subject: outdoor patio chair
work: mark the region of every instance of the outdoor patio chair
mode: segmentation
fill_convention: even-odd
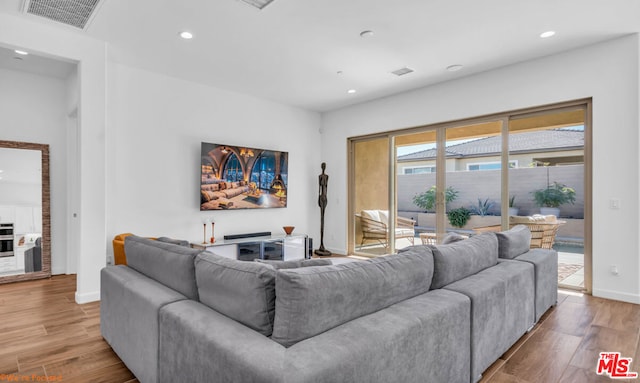
[[[531,243],[530,248],[534,248],[551,249],[555,241],[555,238],[559,227],[567,221],[556,220],[558,219],[554,216],[547,216],[536,215],[532,216],[510,216],[510,227],[517,225],[526,225],[531,232]]]
[[[384,210],[364,210],[359,214],[355,215],[360,221],[362,232],[362,238],[360,246],[364,245],[365,241],[370,240],[376,240],[386,248],[389,247],[388,211]],[[415,220],[397,216],[396,218],[395,239],[408,238],[413,246],[415,235]]]

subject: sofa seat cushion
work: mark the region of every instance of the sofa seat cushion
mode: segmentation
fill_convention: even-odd
[[[276,309],[272,339],[287,347],[347,322],[387,307],[393,304],[428,291],[430,286],[433,272],[433,260],[430,248],[419,251],[412,251],[365,261],[320,267],[309,267],[277,271],[276,288]]]
[[[276,269],[257,262],[245,262],[227,258],[205,251],[198,255],[195,261],[195,277],[201,302],[220,313],[229,317],[266,336],[270,336],[273,330],[273,322],[275,306],[275,283]]]
[[[523,225],[517,225],[507,231],[496,233],[498,241],[498,254],[499,258],[512,259],[529,251],[531,242],[531,232],[527,226]]]
[[[400,228],[396,228],[395,231],[396,236],[404,236],[402,237],[410,236],[414,236],[415,234],[414,230],[412,229]],[[368,233],[372,233],[379,234],[383,235],[383,236],[387,234],[387,230],[381,229],[374,229],[376,228],[368,230]]]
[[[396,228],[395,231],[395,233],[397,237],[402,236],[404,237],[409,236],[413,236],[415,235],[415,231],[412,229],[400,228]]]
[[[498,243],[495,233],[484,233],[464,240],[444,245],[425,245],[432,248],[434,260],[434,273],[431,288],[437,289],[476,273],[497,264],[498,258]]]
[[[165,243],[132,235],[125,238],[125,250],[128,266],[145,275],[177,291],[184,295],[190,299],[198,300],[198,294],[195,279],[195,275],[194,258],[202,251],[188,247]]]

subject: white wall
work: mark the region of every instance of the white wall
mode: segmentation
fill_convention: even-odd
[[[65,82],[61,79],[5,69],[0,69],[0,115],[2,119],[0,126],[0,137],[4,140],[29,142],[49,145],[50,157],[51,227],[51,250],[52,274],[64,274],[66,267],[66,224],[65,220],[67,204],[66,140],[65,133],[66,129]],[[39,194],[39,190],[34,192],[22,191],[21,204],[35,204],[23,199],[30,194]],[[7,204],[3,197],[3,203]]]
[[[106,247],[105,214],[105,118],[106,44],[69,29],[31,21],[22,17],[0,14],[0,45],[12,48],[20,48],[35,53],[78,63],[79,110],[78,119],[80,132],[78,141],[80,145],[78,162],[81,176],[77,184],[67,184],[67,191],[73,190],[79,196],[78,231],[71,234],[78,242],[78,271],[76,301],[82,303],[99,299],[100,270],[105,264]],[[66,101],[64,94],[62,98]]]
[[[296,225],[296,232],[307,233],[317,239],[319,235],[319,209],[316,205],[317,193],[317,176],[320,172],[320,114],[275,103],[109,62],[108,69],[107,236],[109,240],[119,233],[130,232],[143,236],[166,236],[202,242],[202,218],[214,217],[216,239],[222,239],[223,235],[261,231],[281,233],[284,225]],[[283,209],[236,210],[200,212],[199,186],[200,172],[200,143],[204,142],[254,147],[289,152],[288,207]]]
[[[202,216],[213,216],[216,221],[216,237],[231,233],[271,230],[278,233],[283,225],[295,225],[297,232],[305,232],[317,239],[319,228],[316,200],[319,168],[320,115],[303,110],[113,64],[107,74],[106,45],[78,33],[0,13],[0,45],[12,48],[23,48],[42,55],[78,62],[78,74],[67,80],[60,100],[62,117],[73,117],[77,105],[78,136],[59,134],[63,142],[78,142],[77,164],[79,177],[75,182],[68,174],[67,195],[77,202],[77,208],[66,212],[67,222],[60,227],[68,232],[70,257],[66,272],[74,272],[76,256],[78,275],[76,301],[82,303],[99,299],[99,272],[111,251],[111,238],[119,232],[130,231],[143,235],[165,235],[196,240],[200,238]],[[201,140],[289,151],[289,192],[287,209],[251,210],[199,213],[198,190],[199,145]],[[15,135],[4,134],[4,129],[14,131],[3,124],[2,139],[18,139]],[[65,129],[73,127],[67,118]],[[109,87],[107,101],[107,76]]]
[[[338,252],[345,252],[347,239],[347,137],[453,120],[589,97],[593,97],[593,295],[640,303],[639,220],[639,174],[637,169],[639,140],[639,43],[638,34],[619,39],[532,61],[526,62],[350,107],[323,115],[322,156],[332,177],[332,194],[327,211],[325,244]],[[621,210],[609,210],[609,198],[620,198]],[[617,277],[608,272],[610,264],[616,264],[621,272]]]

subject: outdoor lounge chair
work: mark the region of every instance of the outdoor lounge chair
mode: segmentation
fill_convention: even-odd
[[[360,246],[364,245],[365,241],[370,240],[376,240],[386,248],[389,247],[388,211],[384,210],[364,210],[359,214],[355,215],[360,221],[362,232],[362,240]],[[415,232],[415,221],[410,219],[398,216],[396,218],[395,239],[408,238],[412,244],[414,244]]]
[[[536,248],[551,249],[555,241],[555,239],[559,226],[567,222],[565,221],[557,220],[556,216],[549,216],[536,215],[532,216],[510,216],[510,227],[517,225],[525,225],[531,230],[531,243],[530,248]]]
[[[558,229],[561,225],[566,223],[566,221],[559,220],[554,216],[532,215],[534,216],[511,216],[509,220],[511,228],[517,225],[524,225],[528,227],[531,233],[531,239],[530,248],[535,249],[533,248],[551,249],[555,241],[555,239]],[[473,229],[476,234],[487,232],[497,232],[501,231],[501,225],[491,225],[493,226],[477,227]]]

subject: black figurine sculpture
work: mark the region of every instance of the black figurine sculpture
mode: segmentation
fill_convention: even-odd
[[[324,161],[321,165],[322,172],[319,176],[319,191],[318,204],[320,208],[321,214],[321,236],[320,245],[319,249],[315,250],[314,253],[319,256],[330,256],[331,252],[325,249],[324,244],[324,215],[328,200],[327,197],[328,175],[325,174],[326,164]]]

